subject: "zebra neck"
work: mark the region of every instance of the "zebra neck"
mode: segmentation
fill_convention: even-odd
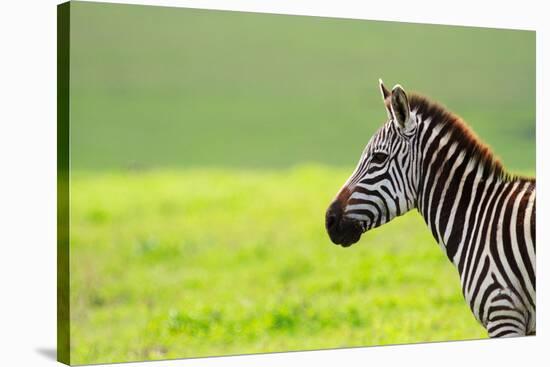
[[[459,251],[464,251],[468,245],[468,229],[471,223],[472,213],[476,212],[479,202],[489,187],[502,185],[504,179],[502,175],[494,170],[491,164],[478,155],[473,154],[471,149],[463,142],[451,140],[451,132],[446,133],[436,126],[432,131],[432,136],[426,140],[429,144],[418,150],[421,157],[418,169],[420,180],[418,187],[418,196],[417,207],[435,238],[452,262],[457,265],[460,255]]]

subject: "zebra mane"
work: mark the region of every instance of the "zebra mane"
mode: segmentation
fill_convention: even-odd
[[[522,177],[509,173],[487,145],[483,143],[479,137],[474,132],[459,116],[448,110],[442,105],[427,98],[427,97],[412,92],[409,96],[410,109],[418,114],[425,120],[429,118],[439,124],[447,124],[451,126],[452,136],[453,141],[457,141],[462,146],[466,149],[470,158],[476,158],[488,169],[487,173],[495,175],[503,180],[508,181],[518,178],[529,180],[535,180],[531,178]]]

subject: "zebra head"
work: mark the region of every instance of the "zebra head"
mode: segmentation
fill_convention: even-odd
[[[356,243],[364,232],[377,227],[406,212],[416,206],[415,161],[413,149],[415,142],[417,123],[416,115],[411,112],[407,95],[400,85],[396,85],[390,93],[380,80],[379,85],[389,119],[371,138],[362,154],[355,170],[340,190],[326,212],[326,228],[332,242],[346,247]]]

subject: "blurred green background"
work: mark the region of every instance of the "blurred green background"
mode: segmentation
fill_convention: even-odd
[[[429,96],[461,115],[512,172],[535,174],[535,32],[140,6],[71,2],[71,361],[76,364],[464,339],[487,337],[463,301],[457,274],[415,211],[363,236],[361,242],[347,250],[331,244],[323,228],[325,207],[351,172],[371,134],[384,122],[385,114],[376,83],[381,76],[389,87],[396,83]]]

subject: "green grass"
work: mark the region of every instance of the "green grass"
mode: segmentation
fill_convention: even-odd
[[[461,295],[458,276],[416,212],[401,217],[380,229],[367,233],[359,243],[347,249],[331,244],[323,228],[323,213],[332,196],[350,170],[305,166],[281,171],[224,170],[206,169],[134,173],[74,174],[72,179],[71,300],[72,363],[90,363],[327,348],[480,338],[486,337],[485,331],[474,319]]]

